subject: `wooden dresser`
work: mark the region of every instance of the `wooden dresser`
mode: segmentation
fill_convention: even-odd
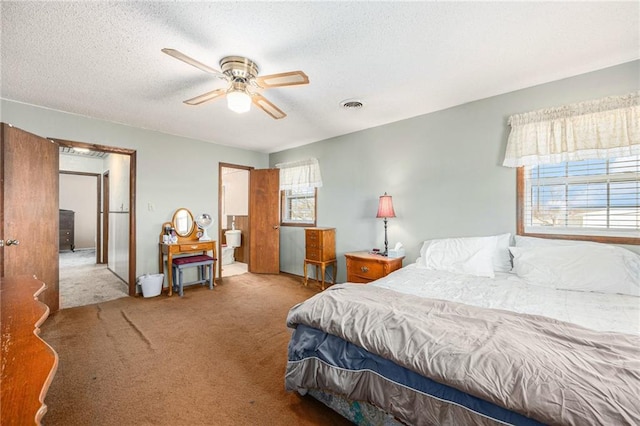
[[[41,420],[47,409],[44,403],[45,396],[57,368],[58,358],[56,352],[39,337],[39,327],[49,315],[49,308],[37,300],[37,296],[45,289],[45,284],[31,276],[0,278],[1,322],[1,333],[2,337],[0,381],[1,425],[41,425]]]
[[[337,264],[335,244],[335,228],[327,228],[311,227],[305,229],[305,249],[304,272],[304,283],[306,286],[308,282],[307,273],[307,265],[312,263],[316,268],[316,280],[321,283],[321,288],[324,289],[326,268],[329,264],[333,267],[333,278],[332,283],[336,284]],[[318,269],[321,270],[320,280],[318,274]]]
[[[75,214],[74,211],[59,209],[59,228],[60,232],[59,237],[59,250],[69,250],[74,251],[75,247],[74,238],[74,218]]]
[[[347,272],[347,281],[353,283],[368,283],[383,277],[396,270],[401,268],[404,257],[392,258],[375,254],[371,254],[366,252],[345,253]]]

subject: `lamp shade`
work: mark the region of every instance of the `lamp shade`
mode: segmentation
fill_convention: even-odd
[[[248,94],[243,91],[230,91],[227,95],[228,108],[233,111],[237,113],[242,113],[250,111],[251,102],[251,98]]]
[[[383,196],[380,196],[378,210],[376,218],[394,218],[395,214],[392,201],[392,197],[385,192]]]

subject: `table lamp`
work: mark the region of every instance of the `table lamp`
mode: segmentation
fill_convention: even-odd
[[[378,210],[376,218],[383,218],[384,222],[385,240],[384,239],[385,249],[383,255],[386,256],[388,255],[388,250],[387,227],[387,222],[388,218],[395,218],[395,213],[393,208],[392,197],[385,192],[384,195],[380,196]]]

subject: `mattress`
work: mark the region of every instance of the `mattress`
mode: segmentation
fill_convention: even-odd
[[[422,269],[411,265],[367,286],[349,284],[338,286],[292,309],[288,321],[290,327],[297,327],[289,347],[286,381],[287,389],[303,393],[310,388],[328,391],[352,400],[369,401],[407,424],[529,424],[546,423],[577,424],[579,419],[605,424],[613,421],[632,424],[640,422],[640,414],[635,406],[640,368],[638,361],[638,297],[557,290],[529,285],[511,274],[500,274],[492,279]],[[437,310],[447,314],[434,326],[421,327],[431,318],[423,312]],[[330,295],[331,291],[351,293],[351,301],[342,306],[341,298]],[[501,335],[512,323],[525,323],[513,336]],[[449,340],[449,335],[465,335],[463,340],[439,346],[439,341]],[[583,370],[582,351],[594,357],[585,363],[596,363]],[[377,293],[371,300],[377,307],[367,316],[369,293]],[[414,340],[413,334],[424,334],[437,343]],[[598,369],[616,367],[601,375]],[[340,304],[326,303],[325,299],[336,299]],[[307,320],[297,315],[307,309]],[[516,344],[520,334],[529,336]],[[529,347],[531,342],[545,342],[541,345]],[[526,358],[540,358],[537,365]],[[487,328],[478,327],[478,323],[487,323]],[[552,396],[547,402],[540,396]],[[487,358],[481,364],[476,358]],[[585,393],[575,389],[590,389]]]
[[[634,334],[640,334],[640,298],[628,295],[564,290],[532,285],[512,273],[496,272],[495,279],[420,268],[414,263],[372,283],[371,285],[421,297],[448,300],[485,308],[502,309],[525,314],[540,315],[580,325],[598,331],[611,331]]]

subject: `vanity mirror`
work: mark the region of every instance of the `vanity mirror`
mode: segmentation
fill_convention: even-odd
[[[179,208],[174,214],[172,219],[172,223],[175,230],[178,235],[182,237],[187,237],[191,235],[194,230],[194,226],[195,222],[192,213],[188,209],[184,208]]]

